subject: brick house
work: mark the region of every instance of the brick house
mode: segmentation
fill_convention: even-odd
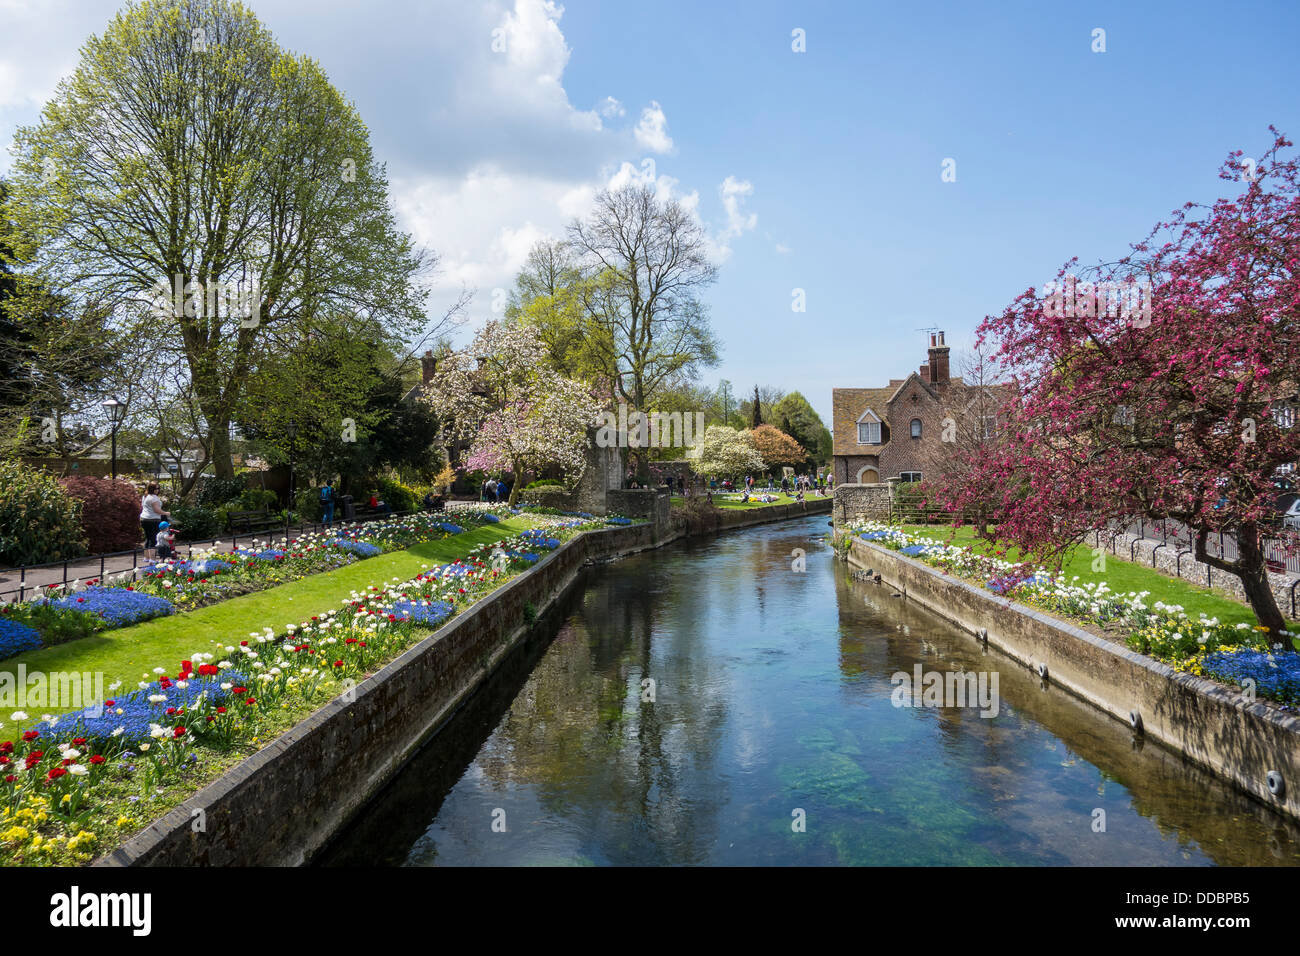
[[[930,333],[927,361],[905,379],[894,379],[882,388],[833,388],[833,448],[832,467],[836,485],[852,483],[875,484],[894,476],[906,481],[920,481],[925,471],[944,456],[943,431],[945,418],[969,427],[973,416],[978,433],[990,437],[996,428],[996,408],[1007,385],[973,386],[950,374],[950,350],[945,343],[944,331]]]

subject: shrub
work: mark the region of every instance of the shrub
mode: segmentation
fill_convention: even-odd
[[[82,503],[81,526],[89,551],[94,554],[135,549],[143,540],[140,518],[141,500],[136,488],[129,481],[85,476],[62,478],[60,482],[69,495]]]
[[[263,510],[274,511],[278,510],[278,497],[274,491],[262,488],[248,488],[242,492],[232,504],[232,510],[241,510],[252,511]]]
[[[247,476],[243,474],[228,478],[211,478],[205,480],[197,499],[197,504],[209,508],[215,508],[219,506],[228,504],[238,498],[247,487]]]
[[[382,477],[376,480],[378,498],[387,503],[394,512],[401,511],[413,511],[417,509],[419,499],[414,490],[398,481]]]
[[[566,494],[567,490],[563,485],[551,483],[541,484],[534,483],[528,486],[525,490],[530,498],[540,495],[547,494]]]
[[[54,561],[78,556],[85,551],[81,525],[81,502],[70,496],[56,478],[44,472],[13,461],[2,461],[0,465],[0,564],[16,566]]]
[[[214,539],[225,532],[225,509],[216,509],[199,505],[191,505],[181,504],[171,509],[171,521],[179,527],[181,536],[185,541],[198,541]]]
[[[298,490],[295,494],[294,510],[302,520],[311,521],[320,521],[323,516],[323,511],[319,487],[309,487]],[[336,513],[340,510],[336,508]]]
[[[684,522],[689,532],[693,534],[719,529],[721,522],[721,511],[706,496],[693,496],[680,503],[672,506],[672,514]]]

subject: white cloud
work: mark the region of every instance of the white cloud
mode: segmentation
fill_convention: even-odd
[[[597,190],[629,183],[652,185],[660,199],[672,198],[699,216],[701,194],[658,170],[655,158],[675,151],[663,107],[652,100],[634,125],[622,122],[628,107],[611,95],[582,110],[571,103],[563,78],[574,54],[561,27],[565,9],[552,0],[488,0],[470,5],[456,0],[388,0],[380,17],[348,0],[256,0],[256,14],[284,48],[314,57],[365,118],[377,156],[388,165],[395,212],[402,227],[441,256],[442,269],[429,307],[435,314],[456,298],[462,285],[479,289],[470,315],[487,316],[494,288],[508,288],[535,240],[562,235],[571,219],[587,214]],[[40,107],[77,64],[80,46],[91,33],[102,33],[118,6],[74,0],[0,0],[0,147],[11,141],[14,126],[38,121]],[[756,217],[744,209],[753,187],[730,176],[719,191],[726,219],[710,232],[719,261],[730,254],[730,241],[752,228]],[[0,172],[8,165],[0,149]]]
[[[673,142],[667,133],[667,121],[665,113],[657,101],[652,101],[650,105],[643,110],[639,121],[635,129],[636,144],[655,153],[669,153],[673,148]]]
[[[753,184],[746,180],[742,181],[728,175],[718,189],[727,217],[727,223],[721,235],[726,239],[734,238],[754,229],[757,224],[757,213],[747,213],[741,208],[746,200],[753,192]]]

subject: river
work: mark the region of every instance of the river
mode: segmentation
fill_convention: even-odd
[[[825,515],[689,540],[593,569],[530,638],[315,862],[325,865],[1292,865],[1300,863],[1300,833],[1294,825],[1155,744],[1135,741],[1128,729],[931,614],[894,596],[890,587],[853,581],[829,548]],[[899,707],[895,673],[916,674],[969,672],[997,678],[997,714],[977,706]]]

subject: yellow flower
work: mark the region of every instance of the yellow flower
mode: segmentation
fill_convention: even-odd
[[[0,833],[0,843],[17,845],[26,841],[31,838],[31,832],[25,828],[20,826],[14,826],[7,830]]]

